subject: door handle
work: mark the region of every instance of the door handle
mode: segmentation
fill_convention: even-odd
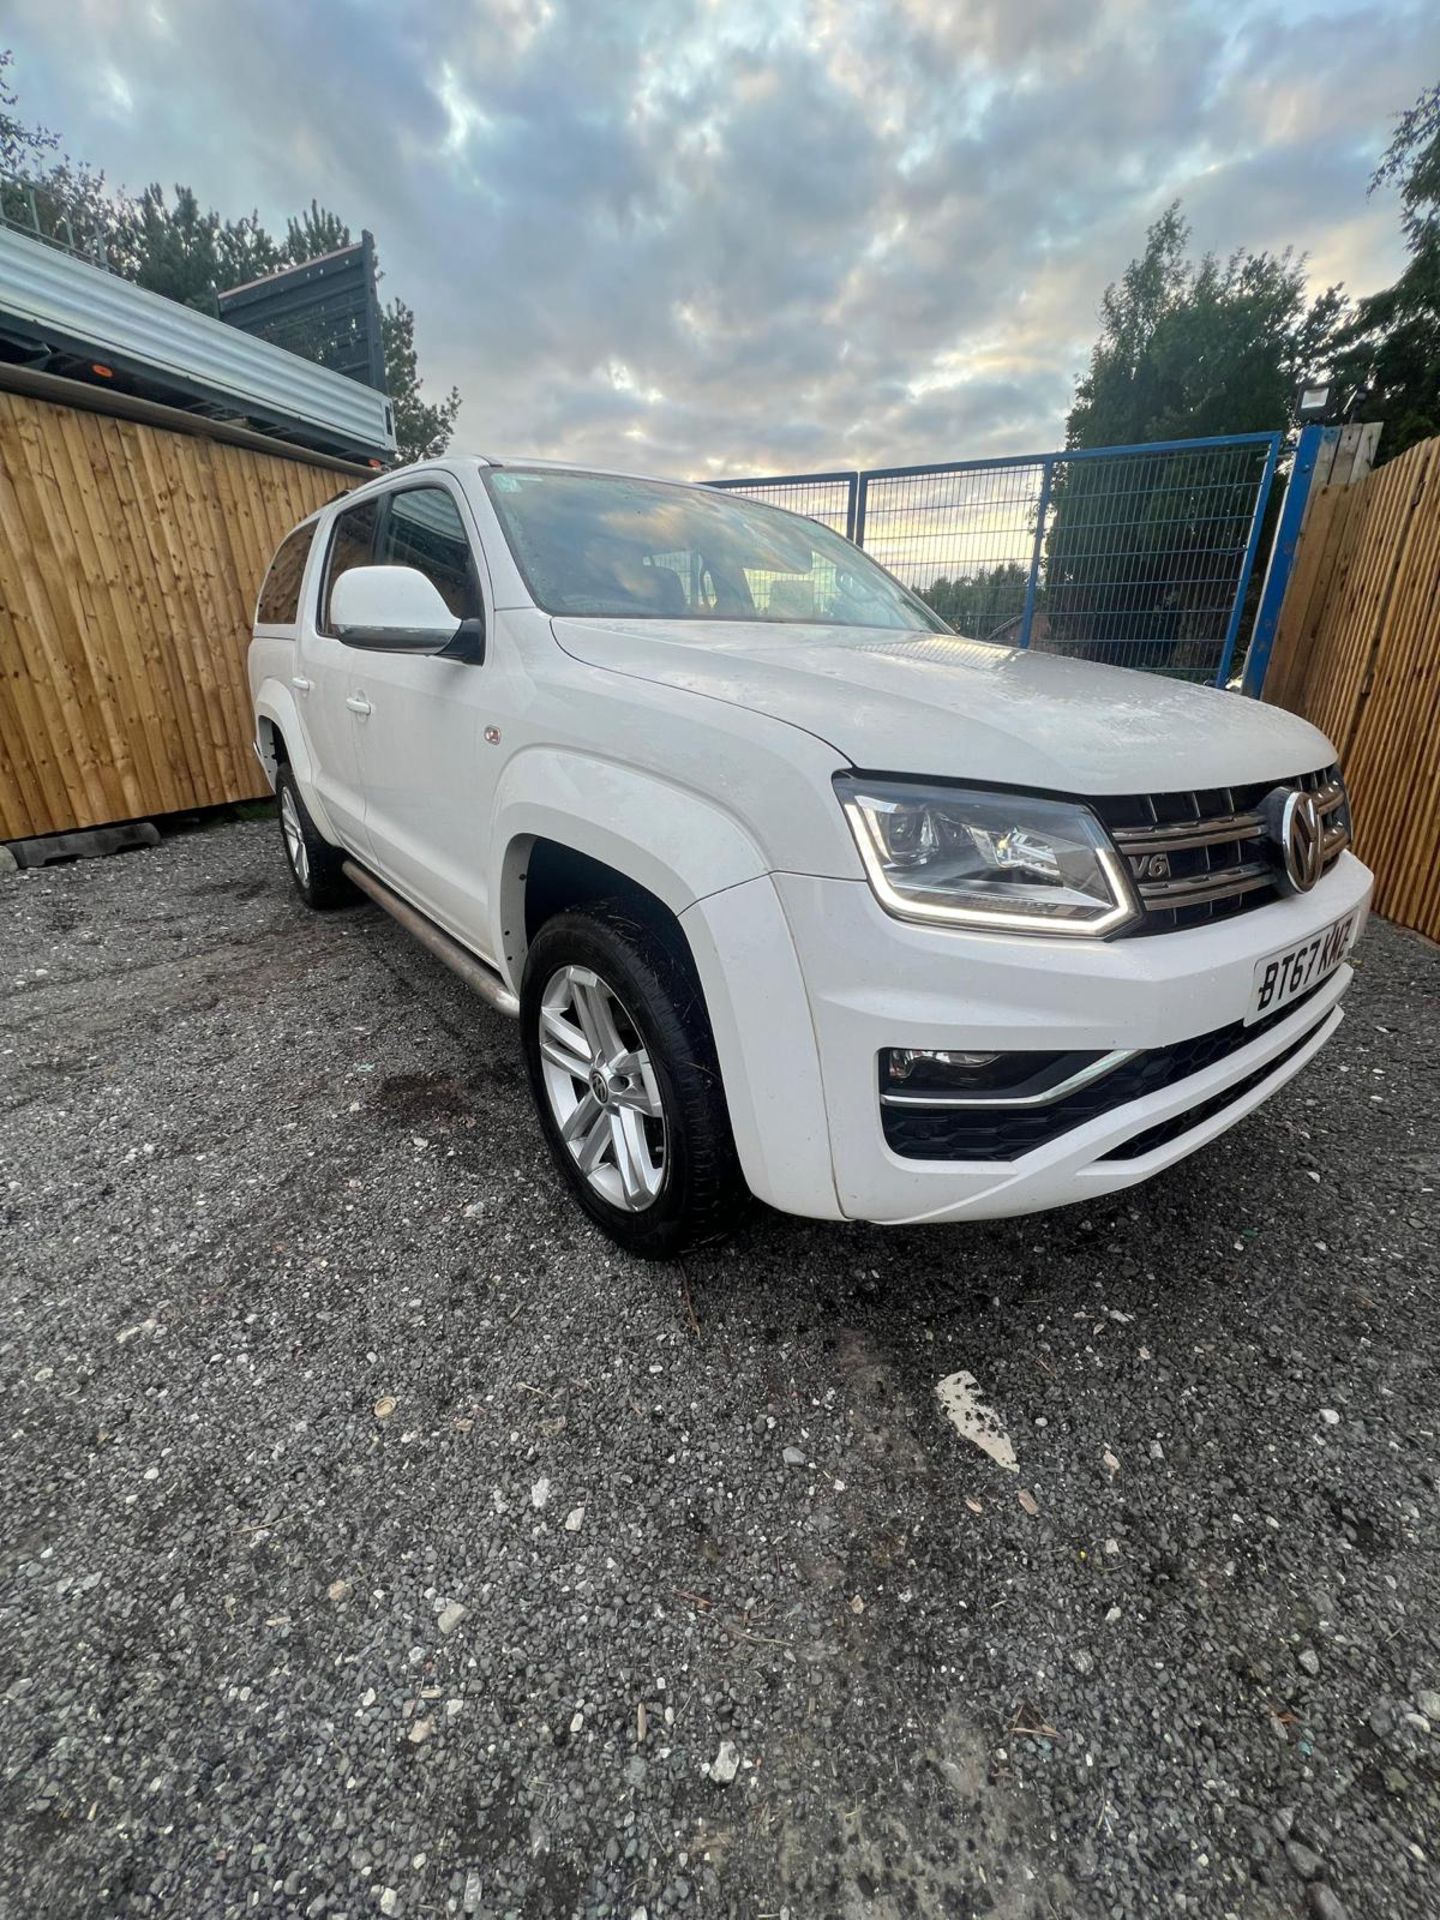
[[[346,696],[345,704],[349,709],[362,717],[369,716],[373,710],[371,704],[361,695]]]
[[[308,694],[312,687],[312,682],[305,676],[292,676],[290,683],[293,689],[303,694]]]

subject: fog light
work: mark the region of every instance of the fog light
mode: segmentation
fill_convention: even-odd
[[[913,1075],[945,1085],[961,1086],[981,1083],[975,1077],[1000,1059],[999,1054],[945,1050],[889,1049],[885,1055],[889,1082],[897,1084],[909,1081]]]
[[[1051,1052],[1011,1051],[982,1052],[969,1050],[896,1048],[881,1053],[882,1090],[889,1087],[962,1093],[999,1093],[1028,1082],[1065,1056]]]
[[[1013,1050],[990,1052],[948,1049],[890,1048],[879,1053],[880,1094],[887,1105],[981,1106],[1014,1104],[1039,1105],[1061,1097],[1109,1071],[1129,1056],[1126,1052]]]

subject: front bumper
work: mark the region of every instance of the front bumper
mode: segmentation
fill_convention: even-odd
[[[1348,911],[1367,911],[1372,877],[1347,853],[1313,891],[1204,928],[1111,942],[1013,938],[915,926],[885,915],[865,883],[787,874],[774,876],[806,987],[822,1082],[836,1196],[843,1216],[890,1223],[1015,1216],[1117,1191],[1158,1172],[1224,1131],[1300,1070],[1336,1029],[1353,970],[1345,963],[1300,1005],[1223,1059],[1160,1090],[1124,1103],[1013,1159],[998,1162],[902,1157],[885,1140],[878,1095],[876,1058],[883,1048],[1086,1051],[1169,1048],[1244,1018],[1257,959],[1309,938]]]

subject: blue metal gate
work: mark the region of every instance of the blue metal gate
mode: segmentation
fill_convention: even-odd
[[[1283,436],[1259,433],[979,461],[710,483],[804,513],[848,536],[923,597],[961,634],[1224,685],[1230,676]]]

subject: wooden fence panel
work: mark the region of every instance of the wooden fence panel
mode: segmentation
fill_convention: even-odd
[[[1327,732],[1340,751],[1351,793],[1356,852],[1376,871],[1376,910],[1433,938],[1440,938],[1440,438],[1421,443],[1354,486],[1323,489],[1311,504],[1280,622],[1264,697],[1304,715]]]
[[[346,480],[332,468],[13,393],[0,392],[0,841],[257,797],[267,790],[253,755],[245,658],[255,596],[272,552],[290,526],[340,491]]]

